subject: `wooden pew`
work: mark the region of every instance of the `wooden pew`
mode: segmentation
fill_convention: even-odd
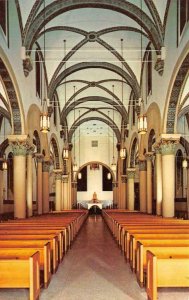
[[[171,249],[172,253],[179,253],[184,250],[185,252],[186,250],[189,255],[189,240],[163,240],[159,239],[161,240],[149,240],[137,241],[136,258],[136,271],[137,281],[142,288],[145,284],[146,266],[146,254],[147,250],[153,252],[155,251],[156,255],[159,249],[159,253],[165,253]]]
[[[33,254],[29,256],[25,255],[17,256],[9,258],[9,257],[0,257],[0,288],[28,288],[29,290],[30,300],[38,300],[40,293],[40,277],[39,273],[40,267],[39,256],[40,256],[39,252],[33,252]]]
[[[131,267],[131,268],[134,272],[135,270],[136,264],[135,266],[136,258],[135,260],[136,254],[136,245],[138,240],[149,239],[153,239],[151,240],[158,239],[169,239],[176,240],[189,239],[189,233],[168,233],[164,232],[166,233],[147,233],[135,234],[130,236],[129,249],[129,259]]]
[[[59,245],[58,250],[59,248],[59,260],[62,261],[64,253],[64,229],[63,229],[60,227],[49,227],[45,225],[34,224],[28,223],[20,223],[20,225],[9,223],[5,224],[0,224],[0,234],[25,234],[37,234],[35,235],[42,234],[56,234],[58,237]]]
[[[140,228],[134,229],[129,229],[125,230],[125,246],[124,248],[126,253],[129,248],[130,236],[130,235],[141,234],[153,234],[158,233],[156,234],[165,233],[170,233],[181,234],[179,233],[185,234],[189,233],[189,227],[181,226],[176,227],[168,224],[160,226],[162,227],[160,229],[159,226],[153,225],[151,223],[151,225],[143,227],[142,225]],[[126,254],[126,259],[130,259],[129,255],[131,255],[133,254],[129,252],[127,253]]]
[[[177,229],[189,229],[189,224],[185,224],[176,222],[170,222],[166,220],[167,221],[162,222],[162,220],[158,220],[157,222],[152,222],[154,223],[149,222],[145,222],[140,224],[129,224],[122,226],[120,234],[120,244],[122,251],[126,252],[125,251],[125,238],[126,232],[132,233],[132,230],[135,230],[135,233],[140,231],[140,230],[156,228],[156,229],[160,229],[160,230],[164,228]],[[134,234],[134,231],[133,232]]]
[[[148,300],[157,300],[157,287],[189,287],[189,254],[183,255],[172,255],[170,251],[170,253],[157,256],[153,253],[151,251],[147,251],[147,286],[146,290],[148,298]]]
[[[58,238],[58,252],[59,260],[62,261],[63,257],[63,231],[61,230],[48,229],[35,227],[31,226],[29,229],[24,227],[23,228],[19,227],[14,227],[14,229],[6,227],[7,228],[2,228],[0,225],[0,235],[12,234],[17,235],[17,234],[34,235],[35,233],[36,237],[38,235],[44,234],[48,236],[50,234],[55,234]]]
[[[58,255],[58,238],[57,236],[52,234],[50,235],[38,235],[32,234],[34,235],[15,234],[6,234],[1,235],[0,233],[0,241],[5,240],[21,241],[25,240],[28,241],[28,240],[32,241],[36,240],[49,241],[50,243],[51,250],[52,264],[52,270],[54,274],[57,271],[59,262]]]
[[[46,241],[28,241],[22,240],[18,241],[10,240],[11,241],[7,240],[1,241],[0,239],[0,256],[4,255],[4,251],[6,251],[6,257],[8,253],[13,253],[13,255],[19,253],[23,252],[23,254],[28,252],[29,251],[39,251],[40,255],[40,270],[42,271],[43,285],[46,289],[47,288],[50,282],[51,276],[51,257],[50,246],[50,242]]]

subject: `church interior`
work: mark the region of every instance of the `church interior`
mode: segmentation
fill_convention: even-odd
[[[189,300],[189,81],[189,1],[183,0],[0,0],[0,300],[46,300],[50,299],[83,300],[165,300]]]

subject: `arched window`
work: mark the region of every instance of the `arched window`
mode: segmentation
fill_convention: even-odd
[[[39,135],[37,131],[35,130],[33,134],[33,143],[35,146],[36,147],[35,152],[40,153],[41,152],[41,148]]]
[[[130,163],[130,167],[136,167],[134,166],[138,165],[138,143],[137,138],[135,138],[132,145],[131,154]]]
[[[148,142],[148,151],[151,152],[153,151],[153,144],[154,144],[156,140],[155,136],[155,132],[153,128],[150,132]]]

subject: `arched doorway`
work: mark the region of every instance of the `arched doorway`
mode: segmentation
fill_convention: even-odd
[[[77,206],[87,208],[89,203],[100,203],[102,206],[102,208],[109,208],[113,207],[113,189],[114,175],[111,169],[106,165],[100,162],[89,162],[80,168],[79,172],[82,174],[81,179],[77,179]],[[96,211],[98,210],[96,207]]]

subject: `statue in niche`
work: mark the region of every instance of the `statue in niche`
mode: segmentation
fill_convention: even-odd
[[[98,202],[97,197],[97,195],[95,191],[93,194],[92,201],[93,203],[97,203]]]

